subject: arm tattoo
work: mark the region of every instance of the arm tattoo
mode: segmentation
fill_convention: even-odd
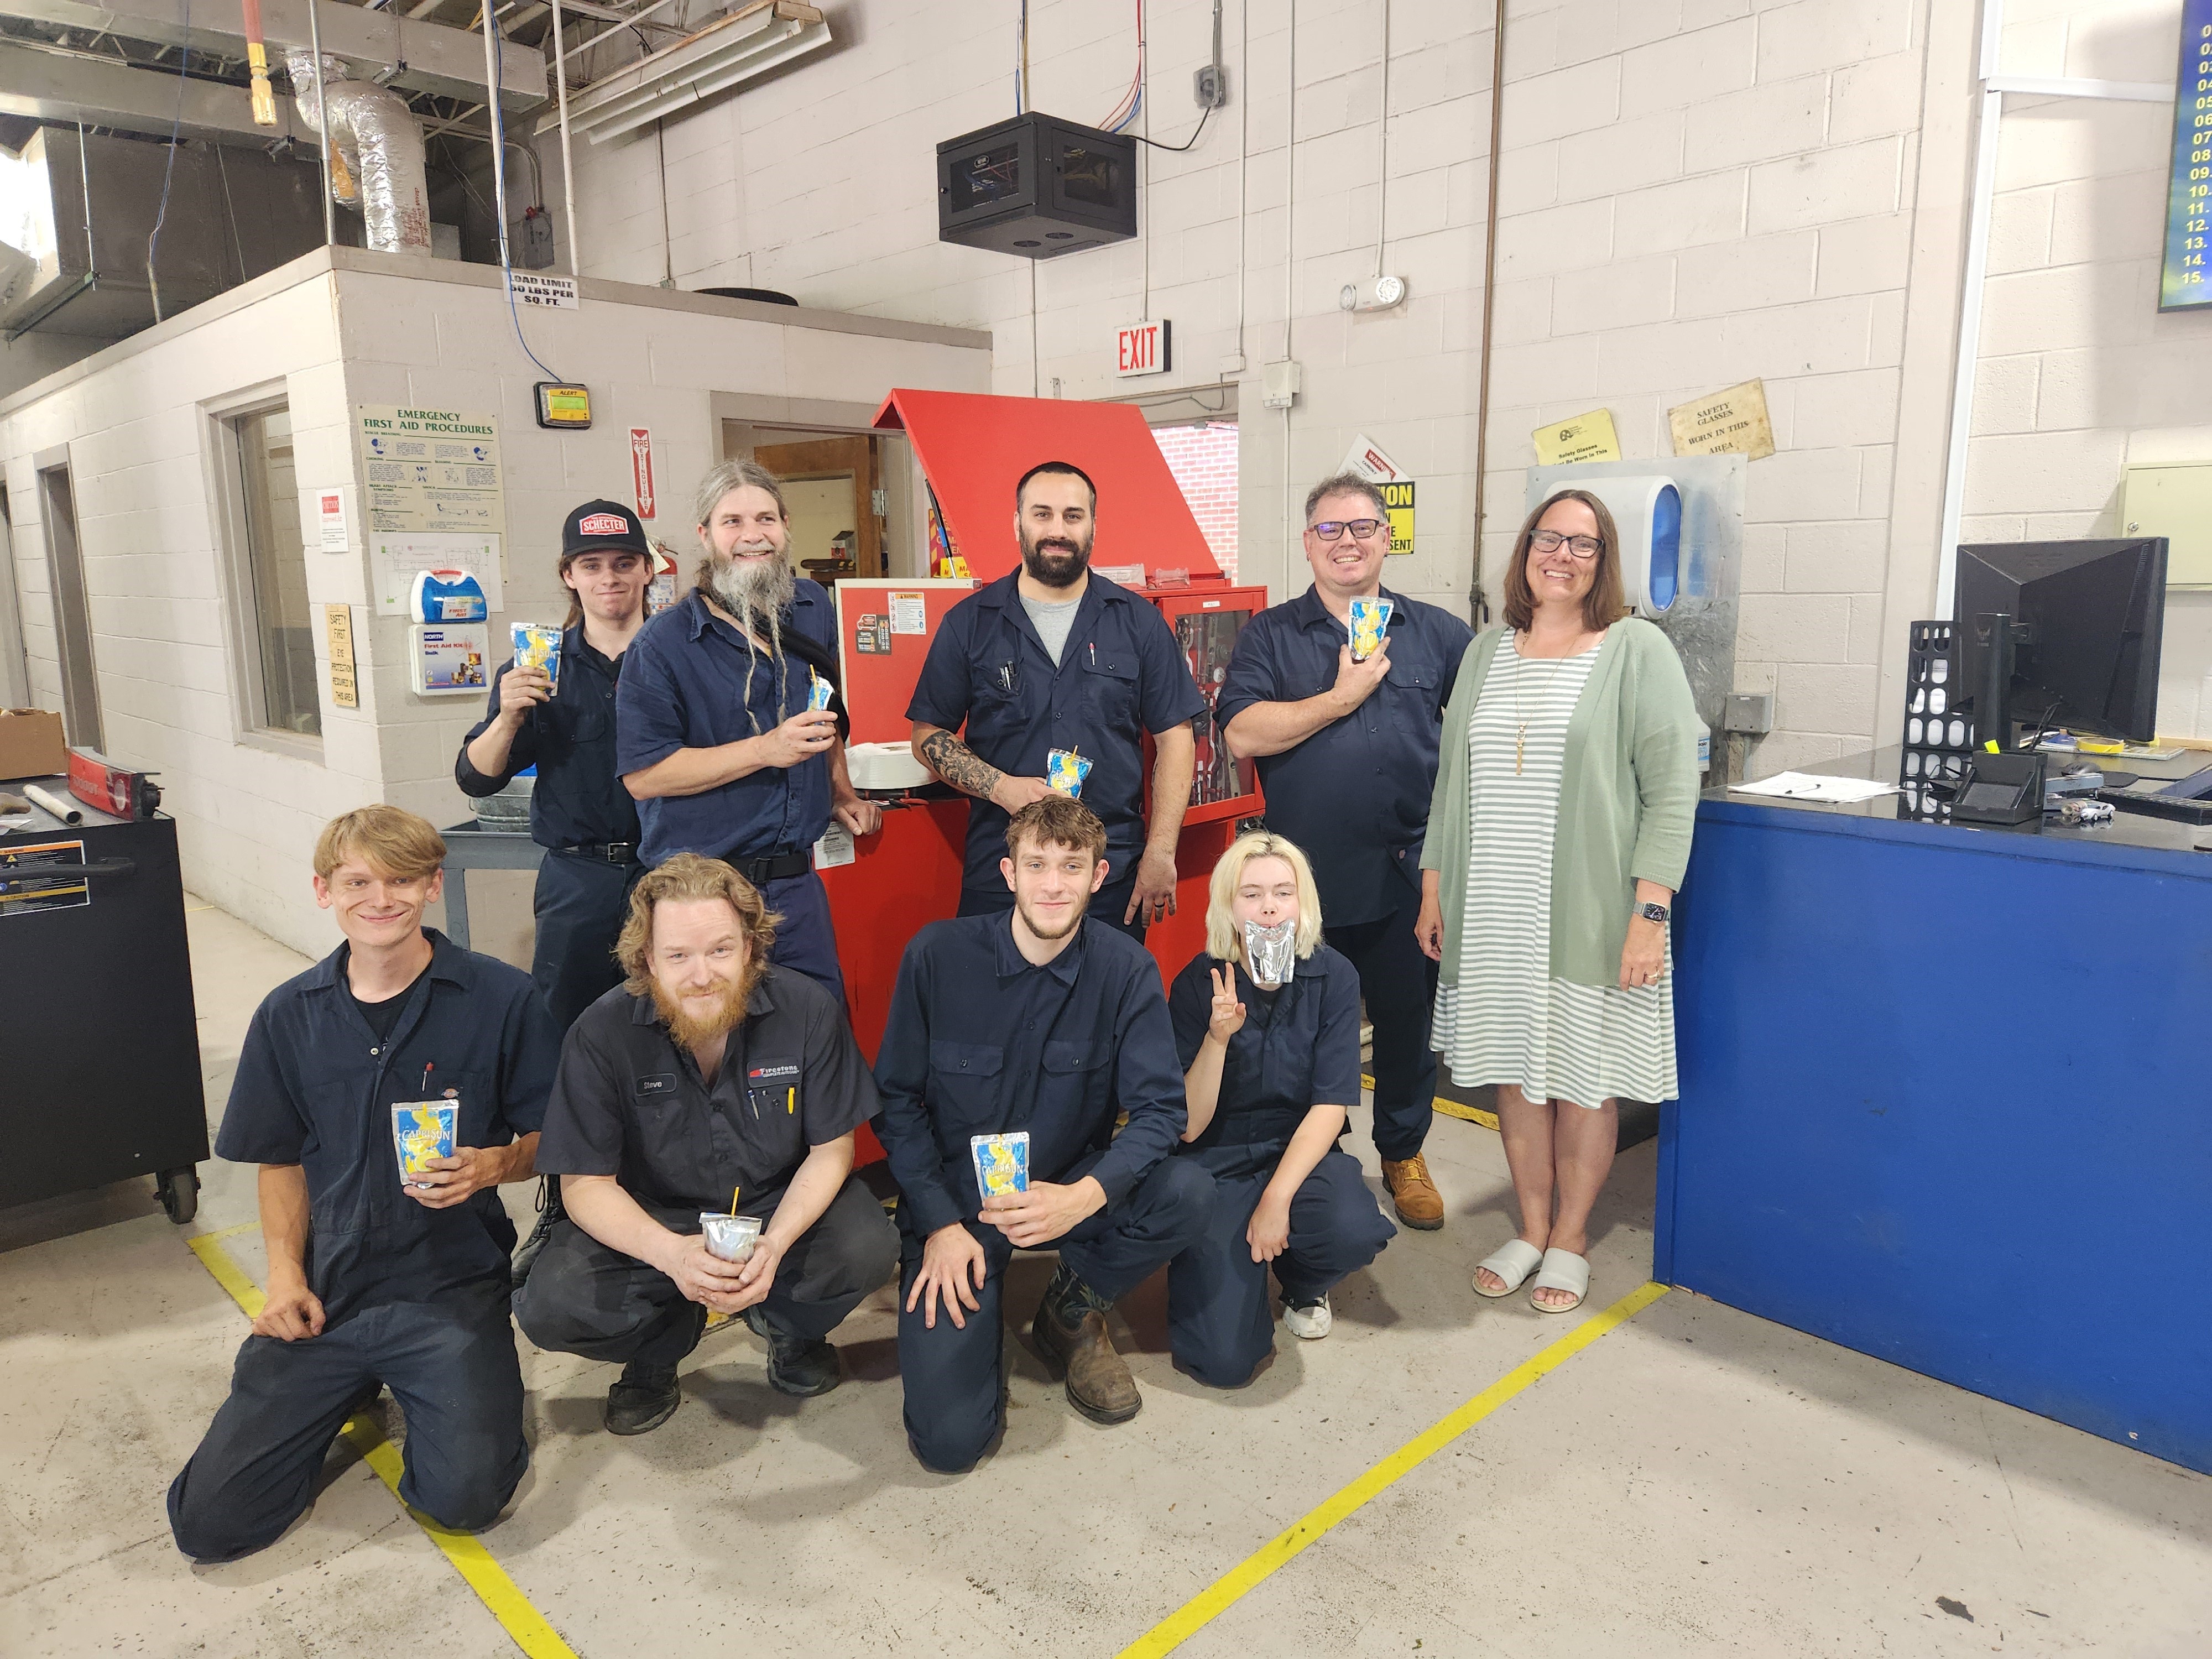
[[[976,755],[951,732],[940,729],[924,739],[921,754],[942,780],[957,789],[977,798],[988,799],[1004,775]]]

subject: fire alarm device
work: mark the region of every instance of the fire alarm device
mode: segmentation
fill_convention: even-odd
[[[1407,295],[1407,285],[1402,277],[1389,275],[1379,275],[1364,282],[1342,285],[1338,302],[1341,310],[1365,312],[1390,308],[1402,302]]]
[[[586,429],[592,425],[588,389],[583,386],[547,381],[535,383],[537,423],[542,428],[558,429]]]

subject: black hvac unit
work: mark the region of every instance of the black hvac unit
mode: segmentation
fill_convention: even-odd
[[[1130,238],[1136,234],[1135,140],[1031,112],[938,144],[939,239],[1040,260]]]

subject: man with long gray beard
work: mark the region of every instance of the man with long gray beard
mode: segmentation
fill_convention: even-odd
[[[780,915],[773,960],[817,981],[842,1002],[843,990],[826,892],[815,869],[813,850],[834,819],[858,837],[880,828],[881,809],[853,790],[845,763],[842,702],[812,709],[809,694],[816,679],[835,685],[837,674],[834,607],[824,588],[795,574],[789,561],[788,513],[777,480],[752,461],[724,462],[708,472],[697,494],[697,529],[703,551],[690,593],[647,623],[630,648],[617,693],[617,769],[640,809],[642,863],[653,867],[685,851],[731,863]]]
[[[1055,792],[1048,778],[1055,753],[1090,763],[1073,792],[1106,826],[1108,876],[1090,908],[1098,920],[1142,939],[1147,924],[1173,912],[1177,842],[1192,785],[1195,746],[1190,720],[1206,707],[1171,630],[1151,603],[1090,569],[1097,502],[1091,480],[1073,464],[1051,460],[1031,468],[1017,483],[1016,522],[1022,565],[963,600],[949,612],[933,641],[908,711],[914,754],[946,782],[971,797],[959,915],[1004,913],[1013,899],[1000,870],[1011,815]],[[1145,816],[1144,737],[1154,738],[1149,825]]]
[[[514,1308],[524,1332],[540,1347],[625,1364],[606,1398],[605,1425],[615,1434],[642,1434],[663,1423],[678,1407],[678,1365],[699,1341],[710,1310],[738,1316],[769,1343],[768,1382],[797,1397],[827,1392],[841,1379],[830,1332],[895,1270],[896,1231],[866,1186],[852,1176],[855,1129],[877,1110],[877,1094],[841,1008],[808,977],[769,966],[775,922],[754,888],[724,862],[678,854],[639,881],[617,951],[626,981],[586,1010],[571,1029],[547,1109],[543,1168],[561,1175],[568,1217],[556,1223]],[[759,1228],[740,1261],[705,1237],[708,1212]]]

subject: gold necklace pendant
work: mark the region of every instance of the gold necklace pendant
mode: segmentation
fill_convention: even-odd
[[[1516,727],[1516,775],[1522,774],[1523,746],[1525,739],[1526,725],[1524,721]]]

